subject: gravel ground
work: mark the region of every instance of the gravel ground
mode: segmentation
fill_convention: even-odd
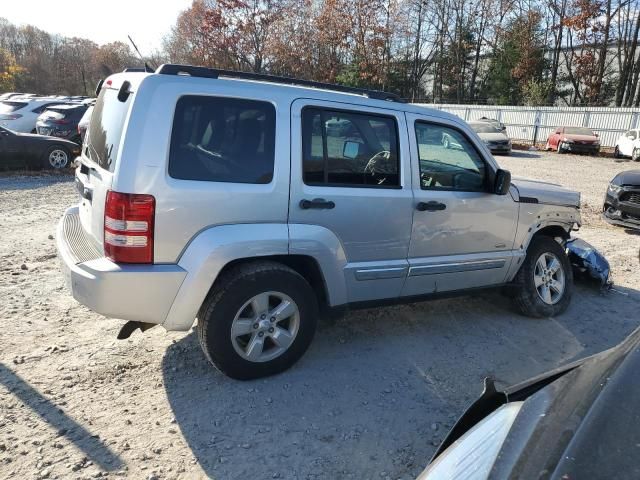
[[[15,176],[0,178],[0,457],[0,479],[125,477],[129,478],[304,479],[414,478],[423,468],[457,415],[480,393],[483,376],[493,375],[502,387],[618,343],[640,323],[640,273],[638,267],[639,236],[605,224],[598,215],[607,182],[619,171],[633,167],[610,159],[530,152],[518,152],[498,160],[515,175],[562,183],[583,193],[583,229],[577,234],[598,247],[611,261],[616,290],[605,294],[579,284],[569,311],[556,319],[534,320],[515,314],[507,299],[496,293],[351,313],[334,325],[323,323],[309,351],[294,368],[276,377],[250,382],[231,381],[207,365],[193,333],[166,333],[159,327],[121,342],[114,339],[122,322],[98,316],[74,302],[65,289],[55,255],[54,226],[65,208],[77,199],[70,176]]]

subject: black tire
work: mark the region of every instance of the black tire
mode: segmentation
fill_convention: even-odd
[[[62,145],[53,145],[47,149],[43,158],[43,167],[46,169],[54,169],[61,170],[68,167],[72,163],[71,153],[67,147]],[[53,165],[50,160],[50,156],[57,151],[63,152],[66,156],[66,162],[58,166]]]
[[[614,155],[613,153],[615,159],[621,158],[618,145],[616,145],[614,149]]]
[[[198,312],[197,331],[201,346],[208,360],[223,373],[232,378],[240,380],[246,380],[263,377],[279,373],[291,367],[305,353],[314,336],[318,319],[318,302],[313,290],[306,280],[296,272],[288,267],[279,263],[270,261],[258,261],[231,268],[218,279]],[[271,360],[260,362],[251,361],[244,358],[236,351],[231,339],[231,328],[235,317],[246,302],[257,294],[274,291],[283,293],[294,301],[299,310],[299,326],[293,342],[281,355]]]
[[[632,154],[632,160],[635,161],[640,161],[640,148],[637,147],[633,149]]]
[[[558,142],[557,147],[557,152],[558,154],[562,154],[566,152],[565,151],[562,147],[562,143],[560,142]]]
[[[513,282],[515,289],[514,301],[516,306],[522,314],[530,317],[539,318],[554,317],[564,312],[570,304],[573,288],[573,278],[572,269],[564,248],[551,237],[541,235],[533,238],[530,244],[524,261]],[[553,304],[545,303],[539,295],[534,282],[534,275],[536,263],[541,256],[547,252],[553,254],[560,262],[564,274],[565,282],[563,294],[559,300]]]

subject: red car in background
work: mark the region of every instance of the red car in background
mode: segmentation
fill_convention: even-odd
[[[554,149],[559,153],[571,152],[578,153],[586,153],[597,154],[600,149],[600,142],[597,134],[588,128],[584,127],[570,127],[566,126],[557,128],[549,137],[546,144],[546,150]]]

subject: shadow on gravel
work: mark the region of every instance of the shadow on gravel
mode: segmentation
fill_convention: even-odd
[[[88,457],[95,464],[103,470],[107,471],[120,470],[124,464],[117,454],[110,449],[83,427],[65,413],[51,401],[42,395],[4,364],[0,363],[0,382],[12,395],[38,415],[53,428],[58,431],[58,436],[64,436]]]
[[[538,153],[530,152],[522,150],[512,150],[512,151],[509,156],[511,157],[518,158],[539,158],[542,156]]]
[[[233,381],[219,373],[206,362],[193,332],[171,346],[163,359],[164,386],[177,423],[199,464],[208,476],[222,480],[240,478],[388,478],[412,479],[422,470],[451,424],[481,392],[483,377],[493,376],[501,387],[518,382],[565,363],[611,347],[626,337],[639,324],[640,292],[627,289],[605,294],[578,284],[570,310],[556,319],[531,319],[515,314],[508,299],[497,293],[355,312],[333,325],[322,324],[307,354],[290,370],[277,376],[250,382]]]

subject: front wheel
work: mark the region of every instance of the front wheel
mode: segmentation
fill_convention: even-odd
[[[198,313],[197,333],[203,350],[208,360],[222,372],[235,379],[246,380],[276,374],[288,369],[304,354],[311,342],[316,329],[318,313],[317,299],[311,287],[303,277],[290,268],[275,262],[262,261],[233,267],[217,281]]]
[[[639,147],[635,147],[632,152],[632,160],[635,161],[640,161],[640,149]]]
[[[560,142],[558,142],[557,147],[557,153],[562,154],[566,151],[562,148],[562,143]]]
[[[563,247],[552,238],[544,236],[534,237],[530,243],[525,260],[514,280],[516,294],[514,298],[516,306],[524,315],[537,318],[552,317],[563,313],[567,308],[570,302],[573,286],[573,276],[570,263]]]

